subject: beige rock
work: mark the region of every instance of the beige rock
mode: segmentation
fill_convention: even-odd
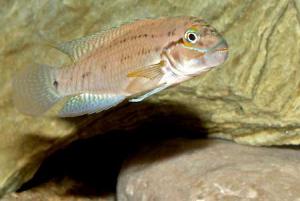
[[[274,148],[252,147],[235,144],[229,141],[213,140],[189,140],[180,139],[161,144],[156,147],[150,147],[146,148],[137,155],[127,161],[120,173],[118,184],[118,191],[117,196],[119,201],[200,201],[248,201],[252,200],[259,201],[264,201],[268,200],[277,201],[287,201],[298,200],[300,196],[300,161],[299,150],[295,150],[286,148]]]
[[[179,122],[189,128],[203,128],[212,136],[230,139],[240,143],[259,145],[299,144],[300,108],[299,90],[300,36],[299,15],[300,3],[296,0],[271,0],[267,1],[251,0],[219,1],[215,0],[200,2],[189,0],[144,1],[126,0],[107,1],[103,0],[71,0],[55,1],[43,0],[35,1],[1,0],[0,7],[0,120],[0,196],[9,191],[13,191],[32,177],[44,158],[57,149],[77,139],[107,132],[112,129],[132,129],[141,124],[153,120],[162,113],[168,118],[179,113],[180,117],[174,123]],[[198,78],[157,95],[142,104],[128,104],[103,114],[73,119],[33,118],[21,115],[14,107],[11,98],[11,81],[16,71],[35,62],[59,66],[68,62],[67,57],[49,47],[48,43],[57,43],[78,37],[137,18],[164,16],[162,15],[200,15],[205,17],[219,30],[223,32],[230,46],[230,57],[227,63],[218,69]]]
[[[113,195],[107,194],[109,195],[99,196],[90,196],[76,195],[74,192],[75,190],[80,184],[67,178],[63,180],[58,182],[59,181],[51,181],[29,190],[17,193],[12,193],[3,197],[0,201],[114,201],[115,199]]]

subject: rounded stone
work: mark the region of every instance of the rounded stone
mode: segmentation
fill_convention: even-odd
[[[275,148],[253,147],[235,144],[227,141],[215,140],[180,140],[168,142],[158,147],[149,147],[127,161],[123,168],[119,177],[117,195],[119,201],[186,201],[214,201],[221,200],[230,201],[253,200],[257,201],[274,200],[295,200],[300,197],[300,156],[297,150],[285,148]]]

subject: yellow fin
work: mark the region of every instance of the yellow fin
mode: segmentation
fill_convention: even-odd
[[[157,64],[152,65],[143,67],[135,71],[127,73],[127,77],[142,77],[147,78],[152,80],[153,79],[157,78],[158,76],[162,76],[163,73],[161,69],[164,67],[165,63],[166,62],[162,61]]]

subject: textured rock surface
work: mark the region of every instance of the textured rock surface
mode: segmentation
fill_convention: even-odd
[[[22,192],[18,193],[12,193],[6,196],[2,199],[0,200],[5,201],[114,201],[115,199],[113,195],[109,195],[103,196],[100,199],[99,196],[84,196],[73,195],[72,191],[77,187],[78,183],[75,182],[67,179],[66,179],[59,182],[51,181],[36,188]]]
[[[222,201],[248,201],[252,200],[259,201],[271,200],[276,201],[286,201],[299,200],[300,194],[300,161],[299,150],[283,148],[273,148],[251,147],[243,145],[239,145],[228,141],[214,140],[182,140],[184,139],[161,144],[157,148],[149,147],[128,161],[125,165],[119,177],[118,190],[118,201],[153,201]]]
[[[210,135],[230,139],[240,143],[260,145],[299,144],[300,109],[299,92],[300,35],[299,16],[300,2],[291,0],[272,0],[268,1],[250,0],[216,1],[169,0],[154,1],[150,0],[142,1],[129,0],[105,1],[46,0],[34,1],[2,0],[0,4],[0,118],[0,195],[8,191],[13,191],[32,176],[44,158],[58,148],[76,139],[106,132],[112,129],[131,129],[154,118],[161,115],[167,118],[180,114],[181,118],[176,120],[189,127],[205,129]],[[16,111],[11,102],[11,80],[16,70],[35,62],[59,66],[69,62],[66,56],[49,47],[48,43],[52,41],[58,42],[73,39],[135,18],[156,17],[164,15],[201,15],[208,19],[217,29],[223,32],[230,45],[230,58],[224,66],[203,76],[172,89],[167,90],[149,100],[147,105],[137,104],[117,108],[104,114],[70,120],[26,117]],[[179,104],[174,107],[169,104]]]

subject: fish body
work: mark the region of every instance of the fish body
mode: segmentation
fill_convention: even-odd
[[[57,68],[43,65],[27,68],[18,74],[14,81],[14,101],[18,109],[24,113],[31,115],[42,115],[60,102],[61,106],[58,111],[58,116],[67,117],[89,114],[105,110],[114,106],[126,99],[132,102],[138,102],[168,87],[189,79],[222,63],[226,60],[228,53],[227,43],[219,33],[205,21],[196,17],[171,17],[165,18],[140,20],[103,32],[58,45],[57,48],[71,57],[74,61],[69,67]]]

